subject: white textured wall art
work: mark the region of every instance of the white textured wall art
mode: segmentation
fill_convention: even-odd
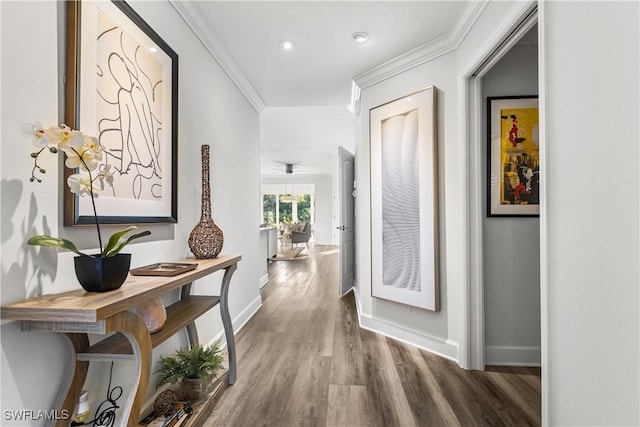
[[[435,88],[431,87],[423,91],[410,95],[370,110],[371,142],[372,281],[372,296],[435,311],[440,310],[438,266],[437,164],[435,127]]]
[[[383,258],[383,276],[382,285],[420,291],[420,227],[418,191],[418,109],[384,119],[381,123],[382,178],[382,218]]]

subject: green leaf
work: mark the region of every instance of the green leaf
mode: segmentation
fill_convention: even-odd
[[[167,357],[161,355],[161,360],[158,372],[159,374],[156,381],[157,387],[165,383],[175,383],[181,378],[201,378],[206,381],[217,376],[218,371],[222,368],[224,357],[220,349],[220,339],[212,345],[206,348],[199,345],[192,348],[176,350],[175,355]]]
[[[75,245],[70,241],[66,239],[60,238],[56,238],[51,236],[43,235],[38,235],[30,238],[26,243],[30,245],[44,246],[55,247],[61,249],[66,249],[71,251],[79,255],[89,256],[79,251]]]
[[[110,238],[108,242],[103,251],[103,256],[109,256],[108,253],[114,250],[120,239],[123,235],[137,228],[136,226],[130,226],[113,234]]]
[[[133,235],[128,237],[124,237],[125,234],[137,228],[136,226],[131,226],[113,234],[110,238],[107,244],[104,249],[103,254],[104,257],[109,257],[114,256],[120,252],[125,246],[133,240],[142,237],[152,234],[150,231],[146,231],[139,233]]]

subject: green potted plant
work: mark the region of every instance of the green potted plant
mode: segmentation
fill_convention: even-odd
[[[74,260],[77,279],[86,291],[103,292],[119,288],[126,278],[129,270],[131,255],[119,253],[132,240],[151,234],[149,230],[128,236],[125,235],[138,227],[130,226],[113,234],[104,247],[96,208],[95,199],[106,184],[112,187],[113,177],[110,164],[99,164],[103,156],[103,151],[99,141],[95,138],[84,134],[65,125],[53,126],[45,129],[38,121],[25,129],[32,138],[32,142],[38,149],[30,154],[34,161],[30,182],[42,182],[40,176],[47,172],[38,162],[40,155],[45,152],[56,153],[63,151],[66,156],[65,165],[77,171],[66,180],[70,191],[81,196],[89,195],[92,203],[100,253],[96,254],[88,254],[81,252],[70,240],[44,235],[33,236],[26,242],[30,245],[48,246],[72,251],[78,255]]]
[[[215,343],[207,347],[199,345],[189,349],[183,349],[177,350],[175,355],[166,357],[162,356],[156,382],[156,387],[166,384],[174,384],[181,380],[183,391],[183,399],[190,401],[194,401],[198,399],[202,390],[203,381],[206,382],[216,377],[218,372],[222,367],[223,357],[220,347],[220,341],[216,341]]]

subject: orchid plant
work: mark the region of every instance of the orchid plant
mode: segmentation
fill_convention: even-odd
[[[132,240],[152,234],[147,231],[128,236],[125,235],[138,227],[130,226],[113,234],[104,247],[96,208],[95,200],[106,185],[113,186],[113,175],[109,164],[103,165],[99,163],[103,155],[103,150],[97,138],[83,134],[80,130],[74,130],[65,125],[53,126],[46,129],[38,122],[27,126],[26,130],[32,137],[33,145],[39,149],[31,153],[34,163],[31,174],[30,182],[42,182],[41,176],[47,172],[38,162],[41,154],[48,151],[55,154],[61,151],[66,155],[65,166],[74,169],[79,169],[81,173],[74,173],[68,177],[67,182],[71,192],[83,196],[89,195],[91,199],[100,250],[100,255],[88,255],[78,250],[74,243],[66,239],[43,235],[33,236],[26,242],[31,245],[48,246],[69,250],[81,256],[102,257],[108,257],[115,256]]]

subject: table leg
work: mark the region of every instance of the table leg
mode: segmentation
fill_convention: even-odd
[[[234,264],[226,268],[222,282],[220,296],[220,310],[226,338],[228,354],[229,371],[228,384],[234,384],[236,377],[236,358],[234,334],[228,306],[228,296],[230,281],[233,274],[237,268],[237,264]]]
[[[77,361],[76,354],[85,352],[89,345],[88,335],[84,333],[65,333],[64,335],[67,341],[70,345],[72,349],[72,357],[70,371],[74,371],[66,376],[68,379],[64,387],[65,392],[59,396],[60,401],[55,407],[60,408],[70,417],[66,420],[59,419],[55,425],[59,427],[68,426],[86,379],[88,371],[89,362],[85,361]]]
[[[186,329],[190,348],[196,347],[200,345],[196,326],[195,321],[192,321],[186,325]],[[191,295],[192,282],[187,284],[183,286],[181,292],[181,299]]]
[[[138,426],[139,417],[147,390],[150,376],[152,361],[152,345],[150,335],[146,326],[142,319],[132,312],[124,311],[107,319],[107,327],[109,331],[119,331],[129,340],[134,354],[134,378],[130,392],[127,397],[127,403],[123,408],[123,415],[127,420],[127,426]]]

